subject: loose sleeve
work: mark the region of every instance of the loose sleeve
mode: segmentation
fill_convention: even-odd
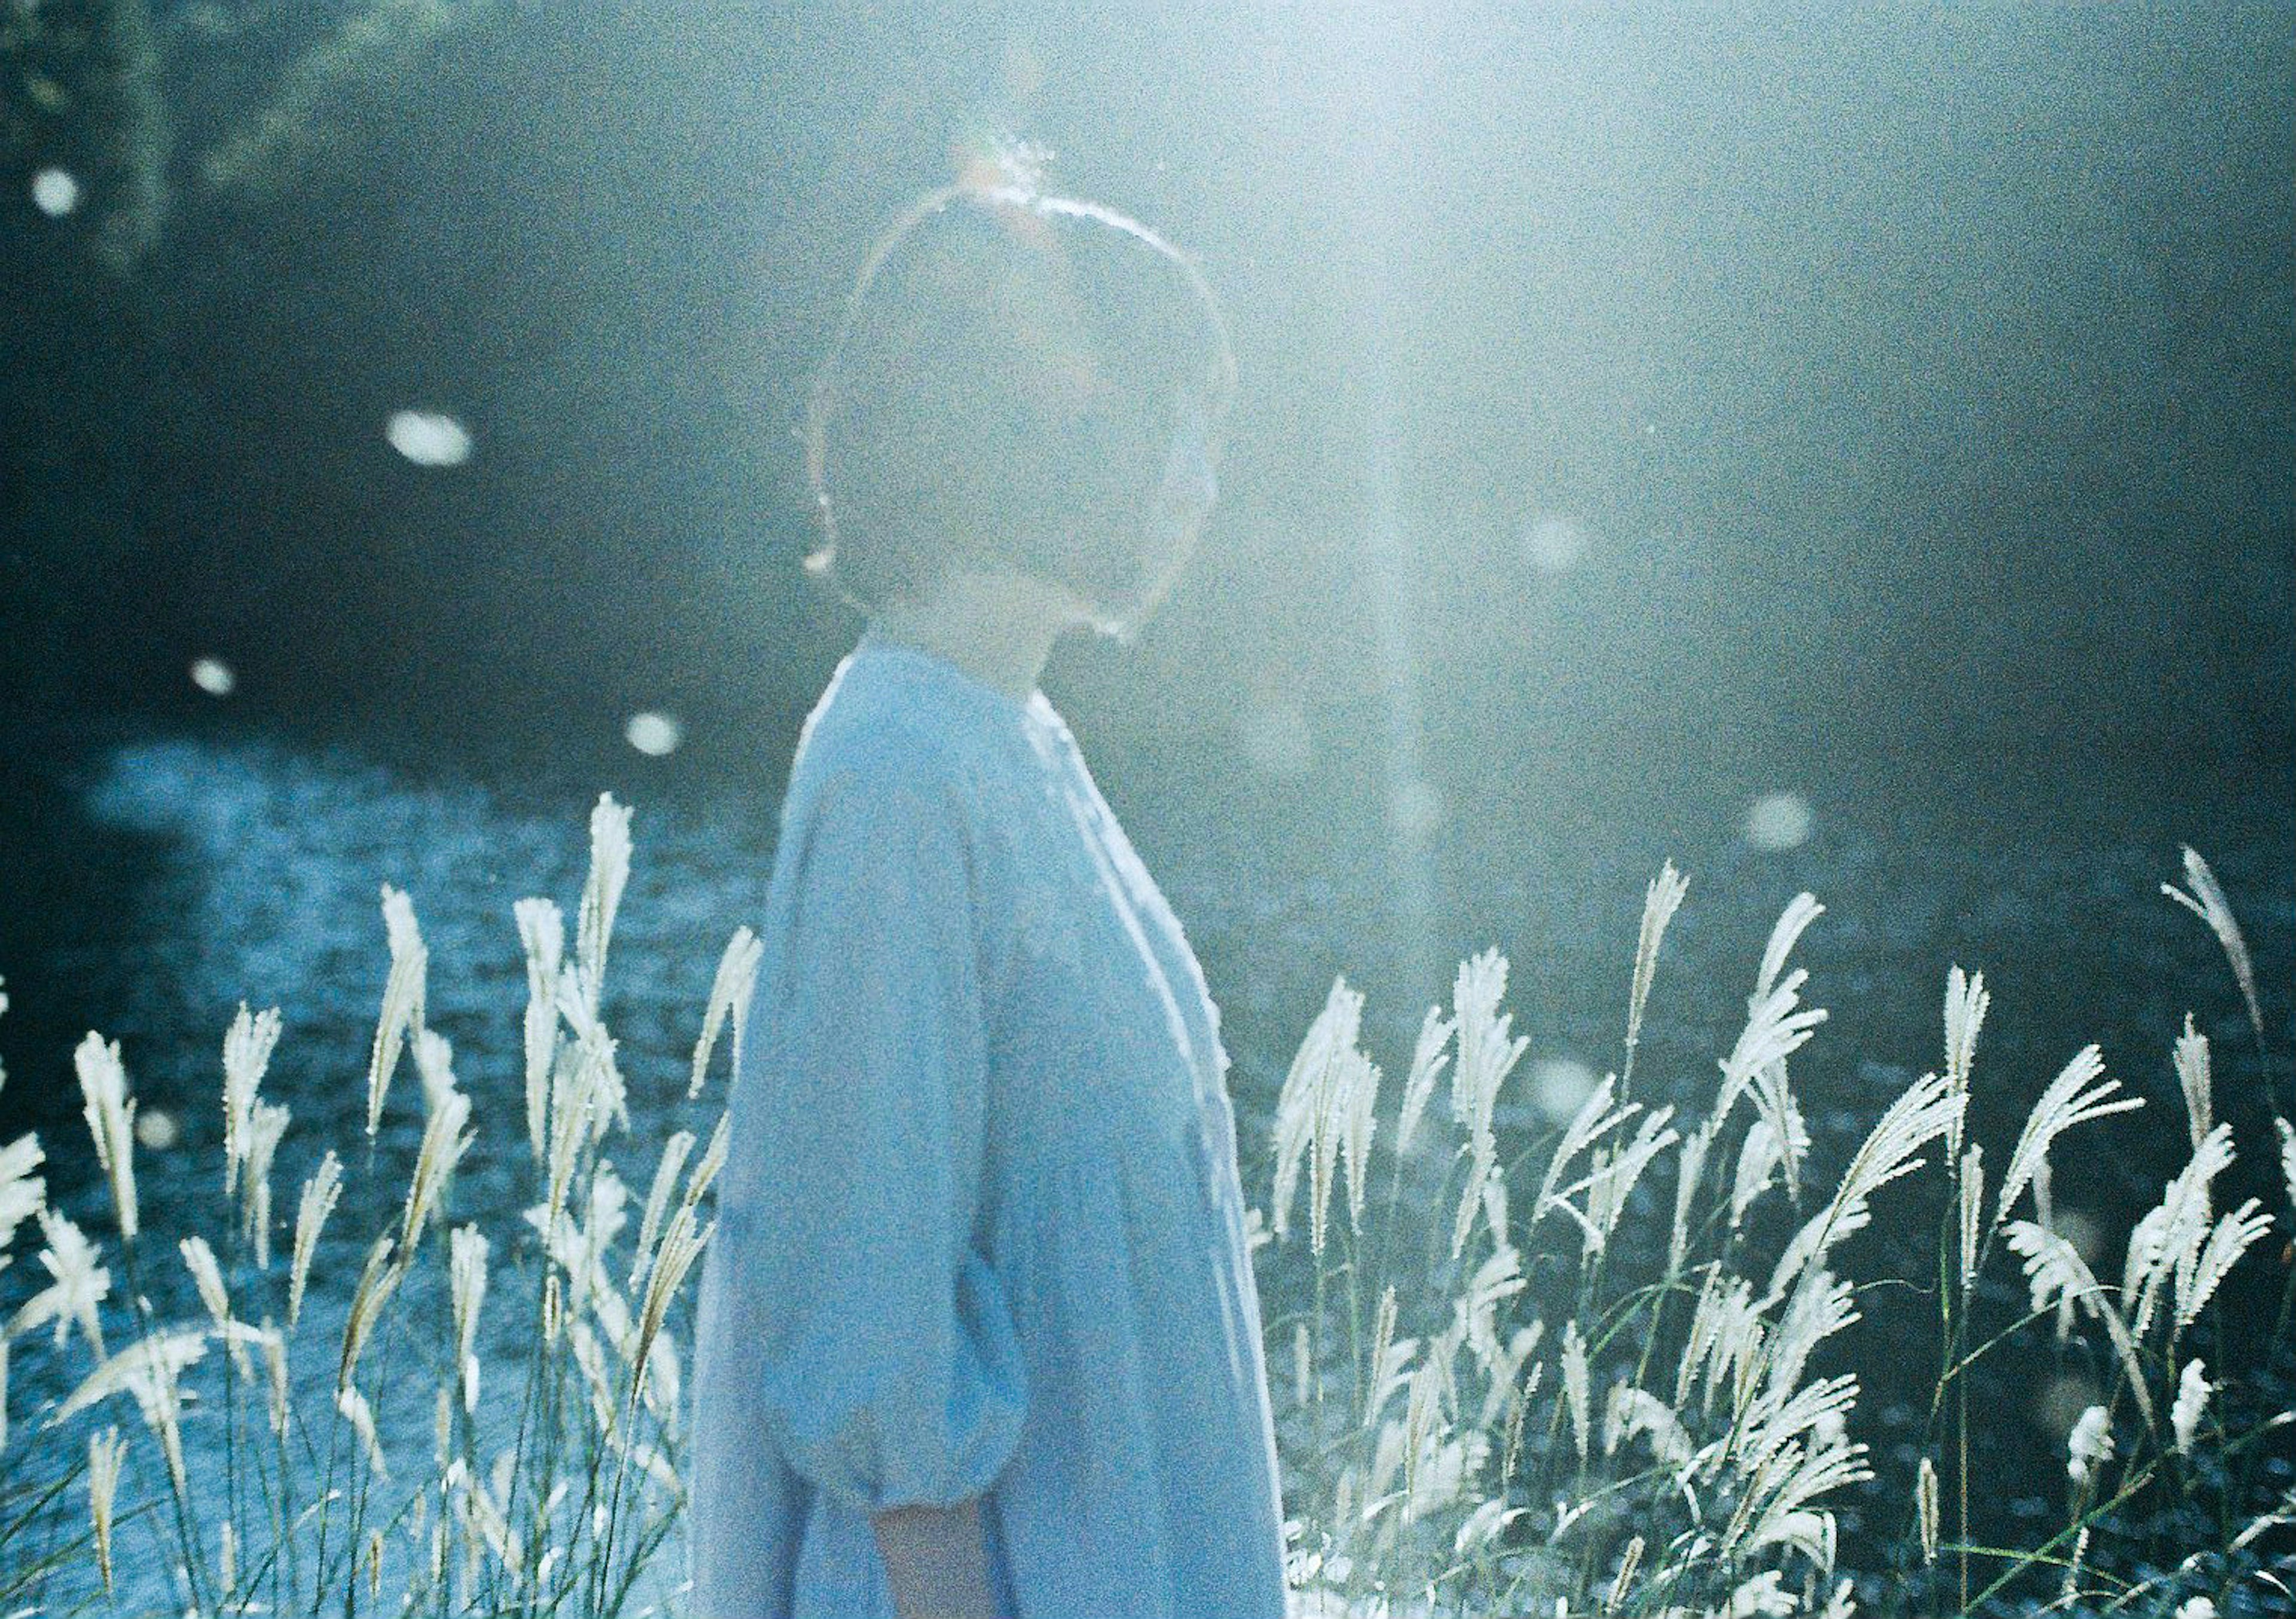
[[[763,1110],[749,1137],[758,1155],[734,1218],[747,1232],[739,1253],[762,1321],[762,1402],[769,1438],[797,1474],[865,1513],[913,1505],[954,1506],[987,1491],[1016,1447],[1028,1394],[1007,1295],[972,1238],[984,1166],[987,1080],[980,915],[961,807],[951,787],[891,758],[840,765],[826,773],[804,817],[783,829],[791,864],[782,960],[763,1042],[764,1069],[747,1100]]]

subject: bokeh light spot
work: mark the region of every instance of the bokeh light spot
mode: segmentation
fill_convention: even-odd
[[[1390,797],[1389,820],[1391,830],[1408,838],[1423,838],[1431,834],[1441,822],[1444,810],[1441,790],[1423,778],[1410,778],[1397,783]]]
[[[80,186],[75,176],[64,169],[51,168],[37,172],[31,180],[30,193],[36,208],[51,217],[61,217],[75,211],[80,197]]]
[[[211,657],[202,657],[193,660],[189,668],[190,678],[194,685],[202,691],[217,698],[229,695],[235,687],[235,676],[231,668],[220,659]]]
[[[652,756],[664,756],[675,751],[682,739],[682,727],[673,716],[660,712],[644,711],[633,715],[627,724],[626,736],[630,745],[638,751]]]
[[[136,1142],[144,1148],[153,1150],[164,1150],[174,1146],[180,1138],[179,1125],[173,1113],[156,1108],[138,1107],[133,1129]]]
[[[1798,848],[1808,841],[1814,828],[1814,814],[1807,800],[1799,794],[1779,791],[1757,798],[1747,811],[1742,828],[1743,840],[1753,847],[1772,852]]]
[[[1598,1083],[1598,1077],[1589,1065],[1567,1056],[1545,1059],[1533,1064],[1530,1072],[1530,1100],[1547,1121],[1556,1124],[1565,1124],[1574,1117]]]
[[[1566,573],[1580,560],[1587,548],[1587,535],[1580,526],[1568,518],[1551,514],[1538,518],[1525,529],[1521,546],[1527,560],[1539,571],[1550,574]]]
[[[1239,722],[1240,744],[1247,758],[1259,770],[1272,775],[1293,778],[1308,772],[1314,761],[1314,738],[1306,713],[1297,699],[1280,696],[1250,707]]]
[[[2102,1258],[2104,1246],[2103,1231],[2097,1221],[2078,1208],[2059,1206],[2052,1209],[2050,1225],[2076,1252],[2086,1263],[2095,1266]]]
[[[469,459],[472,443],[470,434],[455,418],[443,413],[405,409],[390,415],[385,432],[390,446],[413,464],[439,468],[462,464]]]
[[[2056,1444],[2063,1444],[2084,1410],[2102,1401],[2102,1391],[2095,1380],[2085,1374],[2063,1373],[2052,1377],[2040,1389],[2033,1414],[2038,1426]]]

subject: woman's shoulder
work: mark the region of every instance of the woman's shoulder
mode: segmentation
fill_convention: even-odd
[[[783,817],[810,814],[828,798],[858,797],[874,801],[881,809],[895,808],[894,799],[919,808],[970,817],[980,812],[982,784],[993,766],[992,749],[964,715],[935,700],[931,688],[900,678],[900,671],[863,659],[843,662],[803,724],[791,766]]]

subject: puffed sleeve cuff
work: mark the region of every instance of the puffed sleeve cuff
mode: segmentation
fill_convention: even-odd
[[[1005,1291],[985,1258],[969,1248],[955,1271],[955,1310],[947,1321],[881,1320],[859,1327],[876,1342],[801,1342],[767,1361],[763,1403],[772,1443],[795,1472],[832,1497],[868,1515],[907,1506],[955,1507],[988,1491],[1017,1447],[1029,1398],[1023,1357]]]

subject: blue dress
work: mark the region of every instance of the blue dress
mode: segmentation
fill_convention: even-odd
[[[1098,791],[1063,721],[1039,689],[1023,704],[931,652],[871,633],[840,664],[801,731],[784,805],[717,1199],[718,1227],[702,1260],[695,1327],[689,1549],[697,1619],[896,1619],[869,1514],[898,1506],[980,1501],[992,1586],[1013,1619],[1282,1619],[1286,1607],[1277,1462],[1218,1012],[1181,928]]]

